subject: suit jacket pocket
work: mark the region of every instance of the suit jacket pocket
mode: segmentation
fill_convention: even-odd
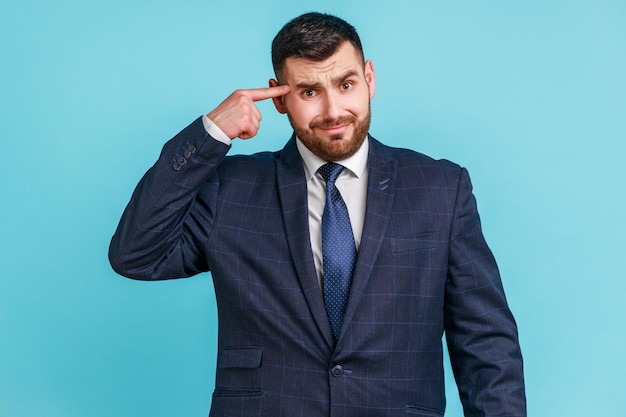
[[[223,397],[233,397],[254,396],[260,394],[260,368],[262,364],[263,349],[260,347],[239,347],[223,349],[219,354],[217,364],[215,395]]]
[[[443,413],[433,409],[425,408],[414,405],[408,405],[405,409],[405,415],[409,416],[424,417],[439,417],[443,416]]]
[[[263,349],[262,347],[239,347],[237,348],[227,348],[219,355],[217,367],[220,368],[259,368],[261,364]]]
[[[228,390],[216,390],[213,395],[211,404],[211,408],[209,416],[214,417],[263,417],[263,404],[264,399],[263,392],[256,390]]]
[[[405,237],[397,237],[391,238],[391,252],[396,253],[407,252],[425,249],[436,248],[439,242],[439,232],[435,231],[436,232],[429,232],[421,233]]]

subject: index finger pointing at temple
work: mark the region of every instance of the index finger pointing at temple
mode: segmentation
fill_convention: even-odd
[[[288,94],[290,91],[290,85],[280,85],[278,86],[270,87],[254,89],[247,90],[246,92],[249,98],[254,101],[259,101],[282,96]]]

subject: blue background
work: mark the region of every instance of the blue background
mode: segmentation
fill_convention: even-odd
[[[3,0],[0,6],[0,211],[0,416],[126,417],[206,416],[210,404],[216,356],[216,312],[210,275],[169,282],[147,283],[123,279],[110,270],[106,256],[109,240],[138,179],[156,159],[163,143],[199,115],[208,112],[236,88],[264,87],[272,74],[269,53],[270,40],[287,20],[311,9],[339,14],[355,25],[376,68],[378,89],[373,105],[372,134],[388,144],[408,147],[467,166],[472,176],[486,236],[498,259],[509,301],[517,317],[525,359],[529,416],[625,416],[621,399],[626,389],[626,282],[624,278],[626,178],[626,2],[620,0],[570,1],[321,1],[314,3],[267,1],[153,1]],[[286,119],[265,102],[259,105],[264,117],[259,136],[247,142],[237,141],[233,153],[281,148],[291,132]],[[448,378],[448,417],[462,414],[452,378]]]

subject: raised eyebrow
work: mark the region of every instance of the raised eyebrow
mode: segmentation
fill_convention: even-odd
[[[344,82],[347,79],[354,76],[358,75],[358,72],[355,70],[350,70],[345,73],[331,80],[334,85]],[[296,84],[296,89],[313,90],[321,88],[322,86],[321,82],[309,83],[305,82],[301,82]]]
[[[333,84],[339,84],[343,82],[349,78],[355,76],[359,75],[358,74],[356,70],[350,70],[348,71],[342,75],[333,79]]]

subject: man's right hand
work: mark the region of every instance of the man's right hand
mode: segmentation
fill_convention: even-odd
[[[231,139],[238,137],[242,139],[249,139],[256,135],[258,131],[262,117],[260,112],[254,103],[258,101],[284,96],[290,92],[290,85],[280,85],[271,87],[255,89],[238,90],[233,93],[227,98],[215,109],[206,115],[216,125]]]

